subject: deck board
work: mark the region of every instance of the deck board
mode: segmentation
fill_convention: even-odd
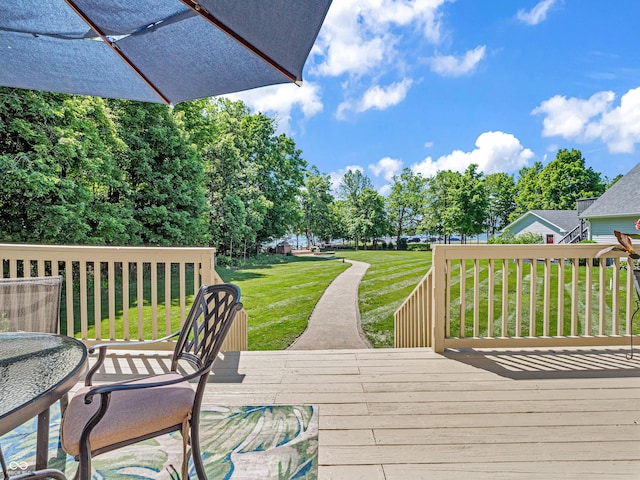
[[[319,478],[352,480],[489,479],[565,479],[640,478],[640,358],[627,359],[627,349],[604,348],[452,351],[439,356],[428,349],[318,351],[228,352],[217,362],[204,399],[204,409],[218,404],[313,404],[319,406]],[[115,380],[146,369],[167,370],[168,361],[160,354],[146,358],[119,356],[96,380]]]

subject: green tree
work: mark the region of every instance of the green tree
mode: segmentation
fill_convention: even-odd
[[[127,147],[120,160],[122,168],[127,171],[127,179],[132,189],[131,200],[133,207],[133,214],[139,225],[139,242],[149,245],[201,245],[207,242],[205,218],[206,210],[206,199],[203,184],[203,166],[194,148],[185,142],[178,124],[170,109],[163,105],[130,101],[112,100],[110,105],[118,118],[117,127],[120,138],[126,143]]]
[[[541,200],[543,209],[572,210],[576,208],[576,201],[581,198],[598,197],[605,191],[605,184],[602,179],[600,173],[595,172],[591,167],[586,167],[584,158],[579,150],[574,149],[570,151],[562,149],[557,152],[556,158],[547,165],[541,172],[539,181],[541,185],[542,195]]]
[[[436,233],[443,236],[445,243],[455,230],[456,217],[455,212],[456,190],[460,182],[459,178],[461,174],[451,171],[438,171],[435,176],[429,179],[427,187],[427,203],[421,226],[423,231],[431,233]]]
[[[379,193],[374,190],[369,188],[365,188],[362,193],[359,199],[360,204],[359,209],[361,221],[360,224],[361,232],[361,237],[365,242],[365,247],[368,240],[372,240],[374,249],[376,248],[378,237],[385,236],[390,232],[391,226],[385,208],[385,200]]]
[[[22,90],[0,89],[0,172],[3,180],[0,184],[0,207],[3,213],[0,217],[0,228],[4,241],[22,241],[44,243],[82,244],[91,243],[124,243],[128,241],[132,222],[126,199],[116,193],[123,189],[121,172],[117,167],[114,156],[125,147],[117,138],[111,115],[103,100],[89,97],[79,97]]]
[[[490,237],[495,236],[497,232],[503,229],[509,222],[510,215],[515,211],[516,207],[515,198],[515,182],[512,176],[501,172],[499,173],[490,174],[485,177],[485,187],[488,195],[487,218],[488,233]]]
[[[515,194],[516,209],[511,215],[509,219],[511,222],[528,211],[535,209],[542,209],[541,203],[542,189],[539,176],[543,169],[542,162],[535,162],[532,167],[523,167],[518,173],[518,177],[516,181],[516,196]]]
[[[305,187],[301,193],[301,206],[303,214],[304,231],[309,245],[313,243],[313,237],[320,238],[327,241],[331,239],[333,218],[332,217],[332,206],[334,199],[331,190],[330,176],[321,174],[314,165],[307,176]]]
[[[461,234],[463,242],[466,242],[467,237],[471,235],[476,235],[484,231],[486,214],[488,205],[488,197],[484,182],[484,175],[477,171],[478,167],[476,164],[471,164],[464,173],[459,178],[459,182],[455,191],[454,216],[454,229]]]
[[[355,248],[358,249],[360,240],[362,239],[366,228],[367,214],[364,210],[364,206],[361,200],[364,191],[367,189],[373,190],[373,186],[370,179],[359,170],[350,170],[346,172],[338,189],[340,197],[345,201],[345,216],[346,214],[345,222],[348,234],[355,242]]]
[[[387,209],[390,221],[395,226],[396,240],[398,244],[405,229],[415,232],[415,231],[424,211],[426,203],[426,183],[424,178],[419,174],[414,173],[410,169],[405,168],[400,175],[394,176],[390,194],[387,198]]]
[[[606,186],[600,174],[594,171],[591,167],[587,168],[585,160],[579,150],[560,149],[557,153],[556,158],[543,168],[541,162],[536,162],[532,168],[524,168],[520,171],[516,186],[516,200],[517,208],[515,214],[511,218],[517,217],[529,210],[538,209],[572,210],[576,208],[576,200],[583,198],[596,197],[603,193]]]
[[[303,185],[306,165],[293,141],[285,135],[277,135],[275,121],[262,114],[252,114],[242,102],[235,102],[225,99],[219,99],[213,102],[207,101],[184,102],[175,108],[176,115],[189,140],[195,147],[205,165],[210,212],[209,223],[212,244],[218,247],[220,251],[230,251],[229,237],[225,232],[226,209],[232,205],[224,200],[231,195],[243,202],[245,214],[245,227],[242,242],[245,253],[261,242],[270,238],[279,237],[294,229],[299,222],[299,211],[298,198],[300,189]]]

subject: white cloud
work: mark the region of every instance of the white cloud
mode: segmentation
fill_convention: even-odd
[[[253,110],[274,116],[278,122],[278,130],[289,134],[291,130],[291,113],[294,108],[299,108],[306,119],[320,113],[323,109],[323,104],[320,98],[320,89],[318,85],[311,82],[304,82],[302,86],[298,87],[292,84],[281,84],[225,95],[232,100],[241,100]]]
[[[393,176],[398,174],[402,169],[403,164],[401,160],[393,159],[389,157],[384,157],[377,162],[368,166],[369,169],[373,172],[376,177],[383,176],[384,179],[390,182],[392,180]]]
[[[533,110],[531,114],[544,114],[542,135],[546,137],[558,136],[566,139],[584,143],[596,141],[604,142],[611,153],[633,153],[636,143],[640,143],[640,87],[630,90],[621,97],[619,105],[615,105],[616,95],[610,91],[599,92],[593,95],[587,100],[557,96],[543,102],[537,108]]]
[[[354,171],[352,172],[359,171],[364,173],[364,168],[357,165],[347,166],[342,169],[338,170],[339,171],[329,173],[330,181],[332,189],[335,195],[337,192],[345,174],[349,171]]]
[[[436,73],[443,76],[461,76],[473,72],[479,63],[485,56],[486,46],[479,46],[474,49],[468,51],[461,57],[457,57],[453,55],[436,55],[430,59],[431,70]]]
[[[544,114],[546,115],[543,121],[543,137],[558,136],[567,138],[576,139],[584,135],[585,126],[591,118],[601,114],[608,109],[610,104],[614,101],[615,97],[614,93],[610,91],[605,91],[594,94],[587,100],[575,98],[567,98],[563,96],[557,95],[543,102],[531,112],[534,114]]]
[[[529,12],[522,9],[517,12],[517,19],[526,24],[531,25],[536,25],[540,23],[546,19],[547,14],[549,10],[557,0],[543,0],[536,4]]]
[[[451,170],[461,172],[465,171],[470,164],[477,164],[480,171],[489,174],[498,172],[513,171],[525,166],[534,155],[530,149],[523,147],[518,139],[511,134],[498,131],[494,132],[483,132],[476,140],[476,148],[468,153],[460,150],[455,150],[451,154],[443,156],[434,161],[431,157],[427,157],[421,162],[411,166],[412,170],[425,176],[432,176],[441,170]]]
[[[392,27],[417,26],[429,42],[438,43],[440,39],[440,17],[439,8],[448,0],[341,0],[332,3],[314,48],[314,53],[322,55],[321,63],[314,68],[315,73],[328,76],[338,76],[343,74],[362,75],[377,69],[383,64],[394,64],[399,53],[396,47],[401,38],[398,34],[392,32]]]
[[[385,87],[376,85],[368,89],[359,100],[353,101],[348,100],[341,103],[338,108],[336,115],[337,119],[345,119],[347,111],[354,111],[357,113],[361,113],[371,109],[384,110],[400,103],[405,98],[413,82],[409,79],[405,79],[400,82],[394,83]]]
[[[428,141],[424,143],[424,147],[427,148],[432,148],[434,146],[434,142],[432,141]]]

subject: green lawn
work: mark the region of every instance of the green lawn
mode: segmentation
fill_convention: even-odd
[[[273,262],[236,269],[227,269],[219,268],[218,272],[225,281],[237,284],[242,292],[242,302],[249,316],[248,345],[250,350],[278,350],[286,348],[305,330],[309,318],[317,302],[333,279],[350,265],[339,260],[314,257],[290,257],[274,256],[269,258]]]
[[[394,342],[394,325],[393,314],[410,294],[427,272],[431,265],[432,252],[423,251],[342,251],[338,254],[346,258],[365,262],[371,265],[365,275],[359,289],[359,305],[363,330],[374,347],[392,347]]]

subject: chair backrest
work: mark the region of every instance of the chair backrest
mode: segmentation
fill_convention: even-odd
[[[209,286],[203,285],[199,290],[179,335],[173,355],[172,370],[177,370],[178,360],[187,360],[197,369],[204,373],[208,373],[222,346],[224,340],[231,326],[236,312],[243,308],[240,302],[240,289],[234,284],[218,284]]]
[[[52,333],[58,333],[59,329],[60,301],[62,281],[62,276],[52,276],[50,277],[15,278],[0,278],[0,331],[22,331]]]

